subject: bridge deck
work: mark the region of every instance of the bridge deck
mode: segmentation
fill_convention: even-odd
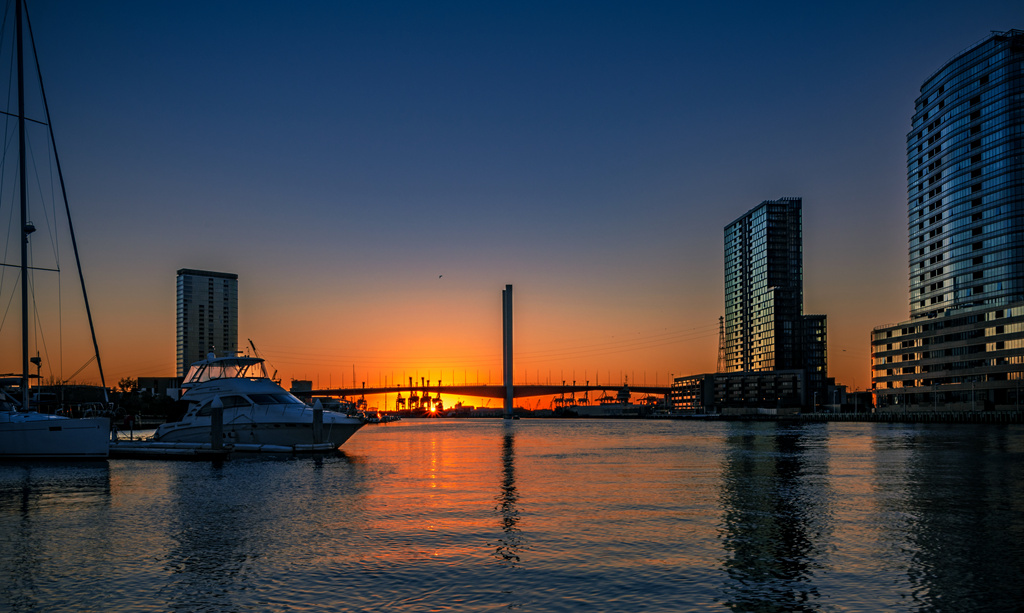
[[[299,392],[300,395],[335,396],[348,396],[394,394],[401,393],[407,395],[411,392],[433,395],[442,394],[501,399],[505,397],[505,385],[451,385],[445,386],[427,385],[425,386],[398,386],[355,388],[341,388],[314,390],[310,392]],[[602,390],[616,392],[623,389],[623,385],[586,385],[582,386],[544,385],[517,385],[513,387],[513,398],[568,394]],[[667,395],[672,388],[661,386],[631,386],[627,388],[631,394],[646,394]]]

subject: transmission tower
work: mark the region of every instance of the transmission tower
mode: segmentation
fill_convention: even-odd
[[[725,346],[724,317],[720,315],[719,322],[719,338],[718,353],[717,368],[716,372],[720,373],[725,372],[725,363],[726,359]]]

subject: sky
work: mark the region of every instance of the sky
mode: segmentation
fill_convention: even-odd
[[[716,370],[719,318],[724,313],[723,227],[762,201],[788,196],[803,197],[804,311],[828,315],[829,374],[856,390],[870,387],[870,330],[908,318],[905,138],[920,85],[948,59],[994,31],[1024,27],[1024,8],[1010,1],[820,3],[548,2],[484,3],[440,2],[80,2],[38,0],[29,9],[108,385],[124,377],[175,375],[175,275],[180,267],[238,273],[240,345],[251,339],[283,380],[310,379],[317,388],[424,378],[450,383],[501,382],[501,289],[514,285],[516,383],[579,381],[667,385],[670,377]],[[9,285],[3,284],[3,373],[19,368]],[[58,368],[66,379],[84,360],[68,356]],[[83,347],[66,332],[65,352]],[[75,279],[65,259],[61,283]],[[11,215],[6,188],[0,218]]]

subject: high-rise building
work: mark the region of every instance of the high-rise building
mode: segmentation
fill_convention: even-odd
[[[827,375],[826,324],[824,315],[807,316],[803,314],[802,239],[802,200],[798,198],[784,198],[773,201],[765,201],[725,227],[725,369],[726,373],[804,370],[807,374],[807,388],[811,394],[824,390]]]
[[[790,368],[796,359],[796,332],[791,324],[802,316],[802,201],[798,198],[784,198],[776,201],[765,201],[725,227],[725,280],[726,372],[772,370]]]
[[[879,406],[904,405],[909,408],[1015,408],[1024,364],[1024,68],[1024,30],[994,33],[946,63],[921,86],[907,140],[910,321],[874,329],[872,336],[872,381]]]
[[[777,414],[795,413],[822,404],[836,404],[842,400],[830,394],[835,382],[827,377],[827,342],[826,315],[803,315],[802,234],[802,198],[783,198],[761,203],[725,227],[725,305],[724,328],[720,333],[719,373],[675,377],[670,394],[673,407],[678,410],[740,414],[768,411]]]
[[[184,376],[192,363],[205,358],[206,354],[213,351],[220,355],[238,351],[237,336],[237,274],[188,269],[179,269],[177,273],[177,368],[179,377]]]

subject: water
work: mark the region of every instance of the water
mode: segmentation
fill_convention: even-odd
[[[688,611],[1014,611],[1024,602],[1024,426],[709,423],[579,420],[409,420],[361,429],[345,446],[343,457],[320,459],[236,459],[222,464],[124,460],[94,464],[0,464],[0,611]]]

